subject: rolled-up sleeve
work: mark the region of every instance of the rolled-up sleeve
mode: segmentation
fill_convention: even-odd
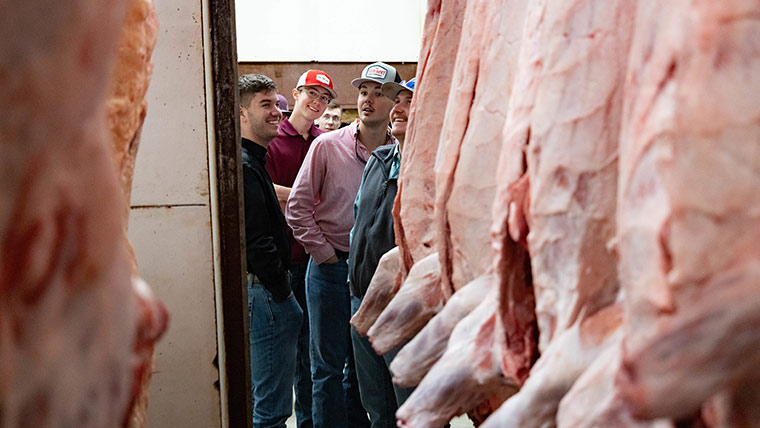
[[[293,232],[294,237],[305,249],[318,264],[324,262],[335,254],[335,250],[328,241],[316,222],[315,215],[315,205],[319,197],[325,177],[326,167],[326,151],[324,141],[318,137],[312,144],[306,156],[293,185],[286,207],[286,219]]]

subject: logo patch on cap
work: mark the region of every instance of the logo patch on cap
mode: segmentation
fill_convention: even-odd
[[[387,74],[387,70],[384,68],[380,66],[373,66],[367,70],[366,75],[367,78],[372,78],[385,79],[385,78]]]
[[[315,77],[316,80],[326,85],[330,85],[330,78],[323,74],[317,74]]]

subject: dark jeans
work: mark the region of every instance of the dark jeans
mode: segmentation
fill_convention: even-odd
[[[406,401],[415,389],[414,387],[406,388],[393,384],[394,393],[398,407],[401,407]],[[390,370],[390,365],[393,360],[400,350],[404,345],[404,344],[390,351],[383,355],[383,359],[390,374],[392,379],[393,374]]]
[[[312,385],[310,367],[309,344],[309,330],[308,313],[306,300],[305,279],[307,263],[302,263],[292,264],[290,269],[291,275],[291,285],[296,299],[304,314],[304,318],[301,329],[298,335],[298,340],[296,358],[296,365],[294,382],[295,396],[295,412],[298,428],[312,428]]]
[[[302,322],[302,312],[293,295],[281,302],[275,301],[270,293],[261,284],[248,281],[248,296],[250,327],[249,332],[253,406],[253,428],[285,428],[285,423],[292,411],[292,391],[295,372],[297,336],[292,332],[300,330]]]
[[[356,369],[356,364],[352,347],[349,342],[348,353],[349,353],[344,370],[343,382],[344,394],[344,399],[346,404],[348,416],[348,426],[351,428],[370,428],[371,424],[368,418],[368,415],[362,403],[360,396],[360,389]]]
[[[310,350],[312,382],[312,411],[314,428],[363,428],[367,422],[366,413],[352,396],[354,377],[350,374],[353,370],[350,364],[346,367],[351,346],[349,328],[350,308],[346,257],[341,257],[338,263],[318,265],[310,258],[306,274],[306,291],[310,330]]]
[[[351,337],[356,363],[356,368],[362,404],[369,414],[372,428],[396,428],[396,420],[397,402],[390,374],[383,357],[376,354],[367,337],[361,336],[354,327],[351,327]],[[351,310],[352,314],[356,313],[361,303],[360,299],[351,295]]]

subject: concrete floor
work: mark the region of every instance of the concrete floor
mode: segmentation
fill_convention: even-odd
[[[465,416],[460,416],[451,421],[450,428],[471,428],[474,426],[470,420]],[[287,420],[287,428],[296,428],[296,419],[294,414]]]

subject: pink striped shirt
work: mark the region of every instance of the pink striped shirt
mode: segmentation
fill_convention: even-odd
[[[365,147],[358,139],[358,120],[341,129],[325,133],[316,138],[309,149],[291,190],[286,209],[286,218],[296,240],[301,243],[317,264],[321,263],[335,255],[335,250],[349,251],[349,234],[353,224],[353,203],[359,188],[364,167],[370,155]]]

